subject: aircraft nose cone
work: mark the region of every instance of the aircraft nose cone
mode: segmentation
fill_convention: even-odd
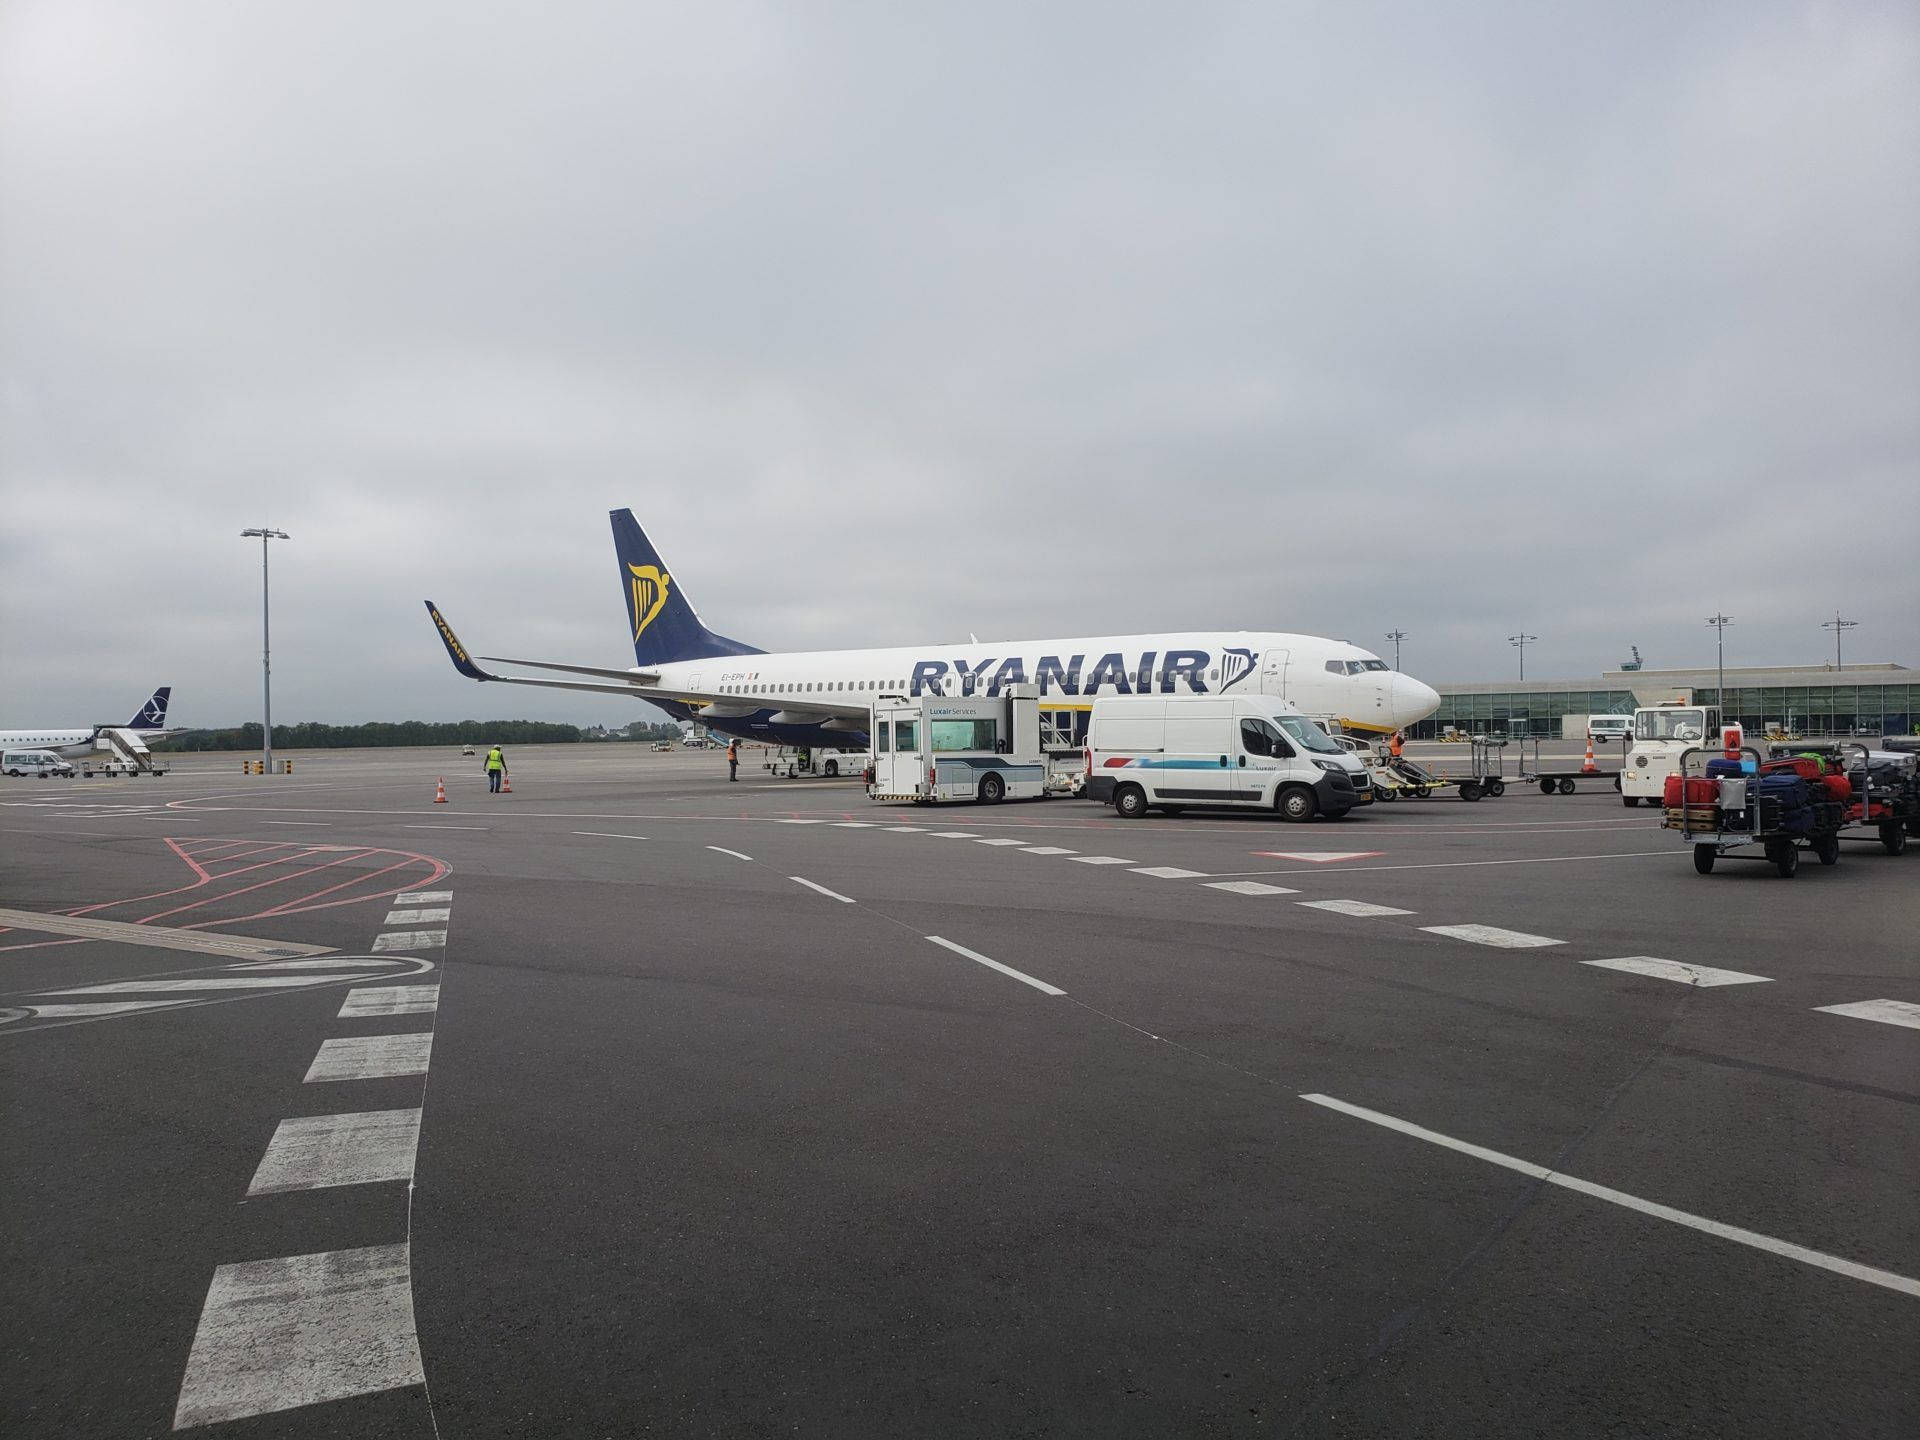
[[[1392,705],[1394,723],[1398,728],[1413,724],[1435,713],[1440,706],[1441,698],[1435,689],[1407,675],[1396,673],[1392,689]]]

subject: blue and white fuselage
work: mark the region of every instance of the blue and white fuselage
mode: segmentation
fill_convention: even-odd
[[[525,659],[479,658],[578,677],[554,680],[486,671],[469,655],[432,602],[427,605],[455,667],[471,679],[629,694],[657,705],[672,715],[733,736],[790,746],[864,748],[870,707],[880,695],[997,695],[1009,684],[1033,684],[1054,732],[1079,739],[1096,696],[1149,694],[1177,696],[1259,693],[1281,698],[1308,715],[1336,720],[1351,730],[1385,734],[1430,716],[1440,705],[1437,691],[1391,668],[1369,651],[1339,640],[1287,632],[1198,631],[768,654],[707,630],[629,511],[611,516],[637,666],[622,670]]]

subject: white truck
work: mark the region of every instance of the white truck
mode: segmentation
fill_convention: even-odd
[[[873,776],[867,791],[873,800],[930,803],[969,801],[991,804],[1005,799],[1044,798],[1049,794],[1049,762],[1041,743],[1037,688],[1029,685],[1009,685],[998,697],[879,696],[871,706],[870,728]]]
[[[1676,701],[1634,710],[1632,738],[1622,773],[1620,789],[1625,807],[1634,808],[1644,802],[1657,807],[1661,804],[1667,777],[1679,771],[1680,757],[1689,749],[1719,745],[1720,721],[1718,709]]]
[[[1300,712],[1277,697],[1248,695],[1217,697],[1102,696],[1095,700],[1089,727],[1087,798],[1112,805],[1122,818],[1140,818],[1153,807],[1173,816],[1191,805],[1269,809],[1290,821],[1307,821],[1322,813],[1333,819],[1374,800],[1366,765]]]

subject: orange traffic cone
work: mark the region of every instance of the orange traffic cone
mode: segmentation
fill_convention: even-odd
[[[1595,758],[1593,747],[1592,737],[1588,736],[1585,757],[1580,773],[1584,775],[1596,774],[1600,773]]]
[[[448,803],[444,787],[444,781],[443,777],[436,777],[436,794],[434,803],[439,804],[444,804]]]
[[[502,775],[502,793],[511,794],[510,774],[503,770]]]

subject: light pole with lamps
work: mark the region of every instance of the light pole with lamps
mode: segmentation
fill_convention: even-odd
[[[1401,670],[1401,643],[1404,639],[1409,638],[1407,632],[1397,629],[1386,634],[1386,638],[1393,642],[1395,655],[1394,668],[1396,672]]]
[[[270,656],[270,600],[268,550],[271,539],[291,539],[286,532],[264,527],[247,529],[240,532],[243,538],[258,538],[262,540],[263,595],[263,773],[272,773],[271,683]]]
[[[1524,666],[1524,652],[1527,644],[1538,640],[1539,636],[1523,633],[1508,637],[1509,643],[1517,647],[1519,651],[1519,679],[1523,682],[1525,677]]]
[[[1716,705],[1720,709],[1723,723],[1732,723],[1727,714],[1724,692],[1724,628],[1734,622],[1730,617],[1717,613],[1705,622],[1717,631],[1717,676]]]
[[[1835,617],[1832,621],[1822,622],[1821,628],[1834,630],[1836,650],[1835,670],[1843,669],[1842,658],[1842,637],[1845,629],[1855,627],[1859,622],[1842,618],[1840,611],[1836,610]]]

